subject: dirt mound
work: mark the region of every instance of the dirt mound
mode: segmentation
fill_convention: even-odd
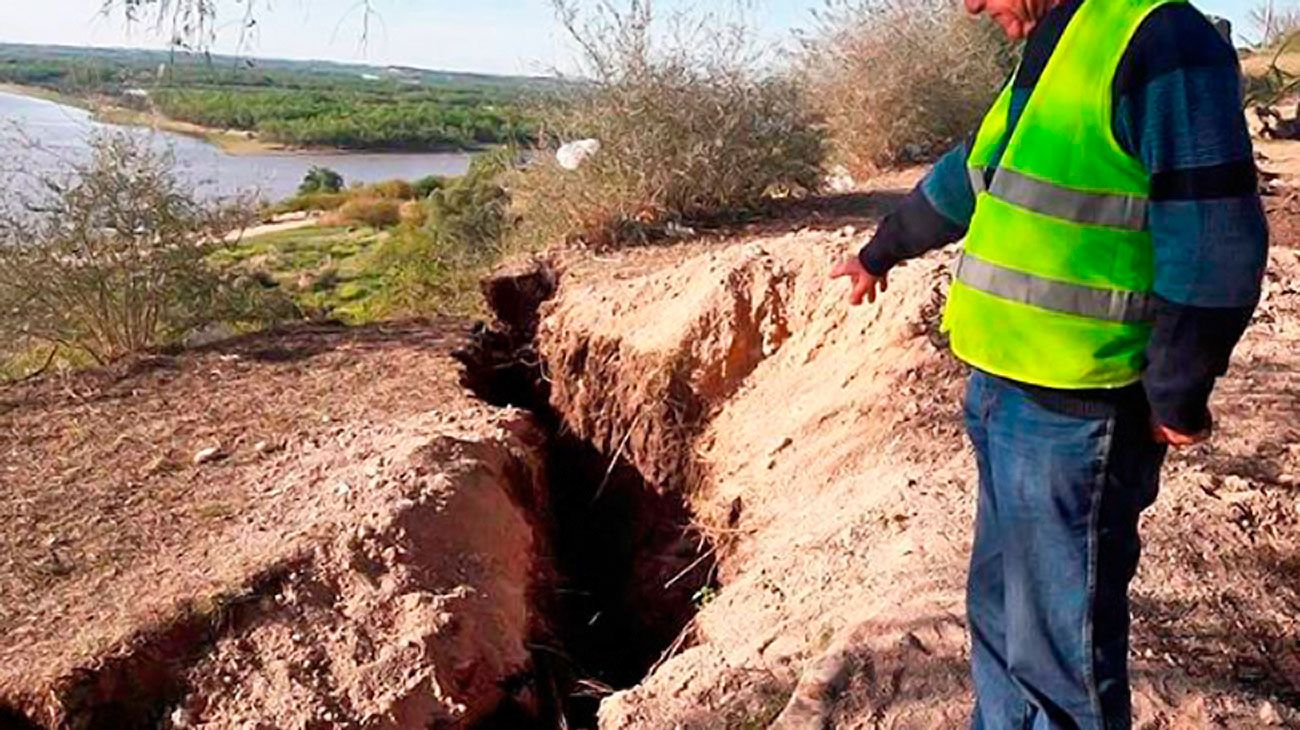
[[[602,728],[720,728],[786,727],[959,728],[969,712],[963,586],[975,495],[973,462],[957,419],[963,370],[946,352],[935,328],[947,277],[944,256],[900,270],[882,304],[850,311],[825,273],[857,245],[857,236],[810,230],[625,252],[604,259],[565,262],[555,298],[542,307],[536,347],[561,427],[632,465],[657,489],[684,493],[699,531],[713,539],[722,587],[698,598],[703,607],[670,656],[637,686],[605,699],[599,711]],[[1274,254],[1266,302],[1217,398],[1222,430],[1216,441],[1172,458],[1161,501],[1147,521],[1148,552],[1134,598],[1138,727],[1262,727],[1300,720],[1300,491],[1296,423],[1300,325],[1297,251],[1281,247]]]
[[[178,726],[241,727],[247,722],[299,727],[420,727],[481,719],[501,702],[530,661],[526,644],[536,632],[533,593],[548,580],[543,473],[544,436],[522,412],[487,407],[460,388],[452,350],[465,340],[461,324],[437,322],[354,329],[315,327],[251,337],[176,356],[159,355],[119,369],[33,383],[3,392],[0,419],[0,510],[7,519],[0,582],[0,722],[80,727]]]

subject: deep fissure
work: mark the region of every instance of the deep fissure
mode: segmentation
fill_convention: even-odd
[[[685,645],[695,613],[716,586],[716,561],[710,541],[692,525],[690,510],[680,492],[656,489],[621,455],[604,453],[568,431],[549,401],[549,388],[534,346],[539,306],[554,293],[554,274],[543,267],[524,274],[490,280],[485,285],[487,298],[498,318],[497,327],[478,326],[471,345],[459,354],[465,366],[466,385],[485,401],[498,406],[514,406],[531,412],[548,436],[546,471],[550,498],[546,525],[557,582],[540,600],[550,628],[534,648],[534,678],[543,696],[541,727],[594,727],[599,701],[611,690],[627,689],[639,683],[671,648]]]
[[[464,384],[486,403],[528,410],[547,436],[545,459],[547,502],[535,525],[549,549],[544,584],[533,593],[534,609],[540,617],[531,643],[532,668],[501,683],[507,699],[489,718],[474,725],[480,730],[535,728],[595,728],[599,702],[612,691],[634,687],[671,651],[689,645],[693,617],[717,584],[714,547],[695,526],[682,493],[653,486],[623,456],[605,453],[565,430],[561,416],[550,405],[548,388],[534,345],[539,305],[554,293],[553,273],[544,269],[508,280],[488,298],[501,323],[498,327],[477,326],[470,345],[456,354],[464,366]],[[74,721],[88,727],[158,727],[187,694],[182,671],[230,625],[232,613],[219,617],[193,615],[157,639],[160,645],[129,661],[89,676]],[[283,571],[257,579],[245,598],[226,607],[226,612],[251,609],[257,598],[272,592]],[[38,725],[16,708],[0,707],[0,727],[26,728]]]

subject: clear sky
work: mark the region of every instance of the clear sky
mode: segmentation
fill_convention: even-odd
[[[246,55],[405,64],[438,69],[530,74],[570,67],[571,51],[557,27],[548,0],[373,0],[381,15],[365,48],[358,43],[361,25],[357,0],[275,0],[262,10],[259,31],[240,52]],[[41,0],[19,4],[17,0],[0,0],[0,33],[0,41],[81,45],[163,47],[165,39],[148,27],[126,28],[119,17],[105,18],[98,14],[103,0]],[[755,20],[768,38],[779,38],[791,28],[810,26],[812,9],[821,5],[821,0],[756,0]],[[1240,33],[1250,34],[1245,17],[1258,0],[1199,0],[1196,4],[1205,11],[1230,17]],[[231,21],[222,30],[214,51],[236,51],[237,26]],[[226,9],[236,5],[230,0],[218,0]],[[707,7],[711,0],[697,0],[694,5]]]

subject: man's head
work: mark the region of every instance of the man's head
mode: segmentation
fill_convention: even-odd
[[[1061,0],[965,0],[966,9],[973,15],[984,13],[1000,25],[1009,37],[1015,40],[1024,39],[1051,8]]]

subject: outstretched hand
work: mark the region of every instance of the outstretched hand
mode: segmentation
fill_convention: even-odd
[[[850,278],[851,289],[848,298],[849,303],[853,306],[860,306],[864,300],[874,304],[878,295],[888,290],[888,275],[877,276],[867,271],[858,258],[854,257],[837,264],[831,271],[831,279]]]

